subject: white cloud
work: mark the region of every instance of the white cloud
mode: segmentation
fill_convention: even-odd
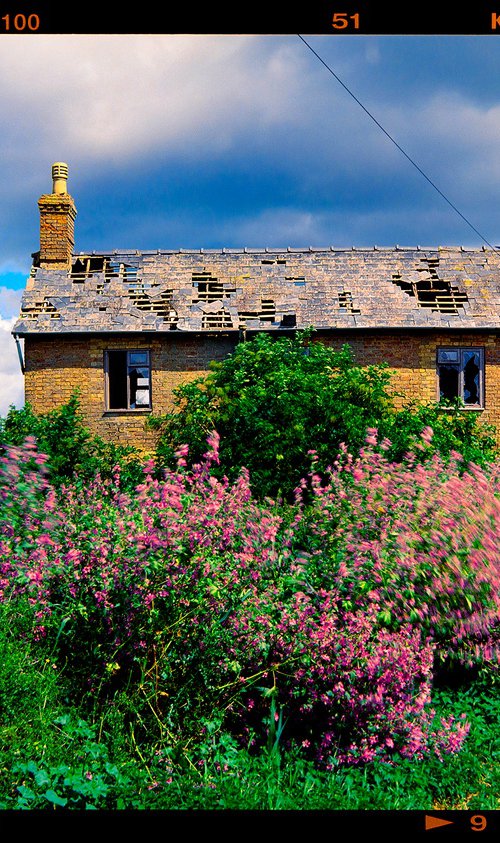
[[[4,417],[7,413],[10,405],[14,404],[19,410],[24,404],[24,378],[21,372],[20,363],[15,341],[10,332],[17,317],[6,319],[0,317],[0,416]]]
[[[293,208],[279,208],[265,211],[252,218],[235,220],[226,226],[228,235],[238,233],[238,238],[241,243],[252,244],[253,248],[266,247],[268,248],[290,246],[300,247],[312,245],[317,246],[330,245],[330,241],[326,242],[324,236],[324,222],[322,216]],[[269,231],[273,231],[273,242],[269,242]]]
[[[70,189],[77,201],[87,180],[95,197],[95,218],[100,229],[115,232],[118,218],[126,241],[132,216],[147,218],[148,179],[152,170],[167,185],[172,168],[186,179],[186,192],[195,198],[196,172],[226,174],[245,166],[259,174],[278,172],[287,189],[284,209],[269,211],[270,205],[284,202],[281,197],[266,203],[264,190],[255,202],[235,200],[234,215],[244,243],[262,236],[262,244],[319,241],[329,232],[323,221],[342,206],[347,226],[360,206],[390,204],[394,183],[402,184],[402,199],[411,213],[415,195],[428,189],[428,206],[442,202],[378,128],[295,36],[49,36],[0,38],[2,129],[0,135],[0,206],[10,222],[6,232],[12,254],[25,255],[24,267],[37,244],[37,197],[50,188],[50,163],[65,159],[70,165]],[[307,39],[392,135],[466,214],[474,207],[474,220],[480,229],[482,219],[497,227],[495,196],[500,192],[500,105],[466,93],[458,74],[449,73],[428,84],[433,72],[428,66],[424,84],[414,86],[410,97],[395,83],[402,62],[383,40]],[[100,219],[100,194],[112,196],[116,216]],[[366,242],[373,225],[359,231],[354,228],[348,240]],[[456,55],[455,41],[444,42],[443,53]],[[130,172],[134,198],[124,202]],[[204,228],[193,219],[188,225],[202,236]],[[214,219],[222,238],[224,226]],[[335,228],[327,241],[335,240]]]
[[[54,160],[61,154],[62,159],[100,156],[118,158],[161,148],[164,152],[189,143],[189,149],[197,154],[221,151],[231,147],[237,134],[252,124],[256,132],[287,117],[291,91],[298,80],[302,56],[298,47],[293,50],[288,39],[256,39],[251,37],[83,36],[60,37],[40,36],[35,39],[22,37],[4,42],[0,57],[3,110],[10,113],[8,135],[12,138],[24,136],[23,153],[26,157],[26,128],[30,128],[33,155],[39,155],[40,150]],[[16,149],[11,149],[11,157],[17,157]]]
[[[7,319],[18,316],[19,312],[22,293],[22,290],[15,290],[4,286],[0,286],[0,318]]]

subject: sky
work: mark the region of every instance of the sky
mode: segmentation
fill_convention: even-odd
[[[78,210],[75,229],[75,250],[317,246],[479,246],[500,244],[500,43],[490,36],[305,36],[307,41],[365,107],[480,234],[470,228],[296,36],[40,35],[0,35],[0,219],[0,416],[23,404],[23,383],[16,346],[10,334],[34,251],[39,248],[38,197],[52,190],[51,164],[62,160],[69,165],[68,187]]]

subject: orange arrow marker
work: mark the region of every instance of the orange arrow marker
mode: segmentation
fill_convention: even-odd
[[[441,826],[449,824],[453,824],[453,822],[447,820],[427,815],[425,817],[425,830],[427,830]]]

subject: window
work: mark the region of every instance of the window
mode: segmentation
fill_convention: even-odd
[[[439,398],[450,402],[459,397],[464,403],[465,407],[475,408],[484,407],[484,354],[482,348],[450,348],[438,348],[437,359]]]
[[[105,354],[105,366],[107,385],[107,410],[132,410],[151,409],[151,403],[150,353],[146,350],[108,350]]]

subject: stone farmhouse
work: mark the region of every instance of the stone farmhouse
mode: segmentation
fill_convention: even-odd
[[[458,396],[464,400],[464,412],[476,412],[500,429],[500,253],[492,249],[399,247],[387,248],[263,248],[87,252],[74,252],[75,203],[67,191],[68,165],[58,162],[52,167],[53,190],[40,198],[40,251],[35,253],[13,336],[24,341],[25,398],[39,414],[67,402],[76,387],[80,389],[81,408],[90,429],[109,441],[152,449],[156,433],[144,429],[145,415],[171,410],[173,388],[206,372],[210,361],[223,359],[241,341],[263,330],[277,337],[314,325],[316,339],[337,349],[349,342],[361,366],[386,361],[394,371],[393,388],[409,397],[427,401]]]

